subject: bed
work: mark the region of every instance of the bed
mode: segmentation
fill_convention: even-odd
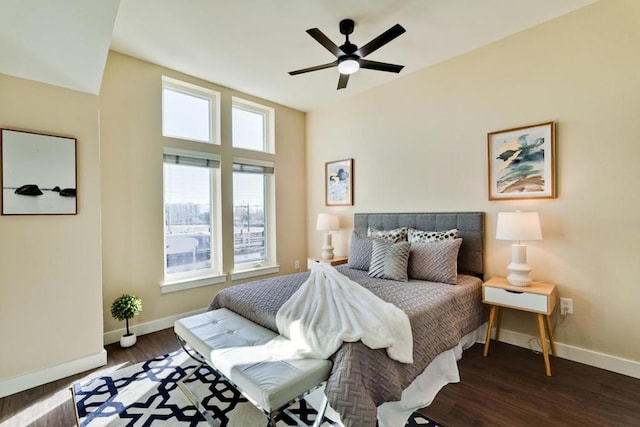
[[[360,342],[344,343],[332,357],[333,366],[324,390],[331,408],[336,411],[345,426],[387,426],[402,425],[411,412],[430,403],[439,389],[446,384],[458,380],[456,361],[461,356],[461,350],[471,345],[482,336],[482,328],[486,320],[486,312],[481,302],[481,288],[484,269],[484,214],[480,212],[453,212],[449,213],[357,213],[354,217],[354,239],[368,234],[370,229],[380,232],[402,229],[433,231],[459,230],[460,244],[457,251],[455,284],[410,279],[406,281],[372,278],[364,268],[356,262],[359,254],[353,252],[360,243],[352,242],[349,264],[336,267],[339,272],[368,289],[383,300],[392,303],[404,311],[409,318],[413,337],[413,364],[401,363],[389,358],[384,349],[372,350]],[[264,327],[277,331],[276,316],[278,310],[310,276],[307,271],[243,284],[226,289],[217,294],[208,309],[227,308]]]

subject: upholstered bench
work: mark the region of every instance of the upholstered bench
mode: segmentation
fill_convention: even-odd
[[[275,418],[279,413],[284,412],[295,420],[296,416],[286,409],[294,402],[323,384],[328,377],[331,367],[331,361],[316,359],[287,359],[277,358],[262,346],[278,335],[274,332],[254,323],[231,311],[223,308],[184,318],[175,322],[174,331],[178,339],[189,355],[201,363],[189,375],[181,380],[179,385],[182,390],[210,424],[217,425],[212,413],[206,409],[186,385],[185,381],[205,363],[223,376],[252,403],[266,414],[269,420],[268,425],[275,426]],[[326,396],[322,403],[314,426],[319,426],[327,406]]]

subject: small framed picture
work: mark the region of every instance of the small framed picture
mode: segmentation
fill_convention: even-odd
[[[556,198],[555,167],[555,126],[554,121],[538,124],[488,133],[488,174],[489,200],[506,200],[544,198]]]
[[[342,206],[353,205],[353,159],[346,159],[337,161],[325,162],[325,206]]]
[[[1,169],[0,180],[2,188],[2,215],[40,215],[51,214],[56,215],[77,214],[76,139],[67,137],[7,129],[0,129],[0,147]]]

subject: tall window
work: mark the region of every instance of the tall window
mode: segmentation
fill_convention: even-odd
[[[169,292],[223,281],[220,234],[219,171],[219,156],[211,152],[212,144],[219,144],[220,93],[164,76],[162,80],[162,136],[183,140],[182,145],[194,149],[164,148],[164,282],[161,292]]]
[[[234,273],[264,267],[276,266],[274,174],[274,163],[256,158],[234,158],[233,169],[234,259]],[[232,147],[269,153],[274,153],[274,112],[272,108],[238,98],[233,96],[232,103]]]
[[[272,165],[251,164],[249,160],[235,161],[233,165],[233,178],[234,192],[233,196],[234,214],[234,270],[238,271],[275,264],[275,254],[273,254],[273,237],[270,232],[274,229],[272,218],[273,204],[271,200],[273,169]]]
[[[274,130],[273,122],[274,118],[274,109],[235,97],[233,98],[232,117],[233,147],[265,152],[274,153],[274,138],[273,134]]]
[[[184,279],[217,275],[220,270],[220,256],[217,246],[217,216],[216,189],[219,161],[215,156],[202,153],[166,148],[164,156],[164,206],[165,228],[165,282],[172,282]]]

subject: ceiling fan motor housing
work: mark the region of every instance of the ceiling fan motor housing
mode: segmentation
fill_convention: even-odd
[[[340,33],[347,36],[353,33],[354,28],[355,24],[353,20],[351,19],[344,19],[339,22]]]

